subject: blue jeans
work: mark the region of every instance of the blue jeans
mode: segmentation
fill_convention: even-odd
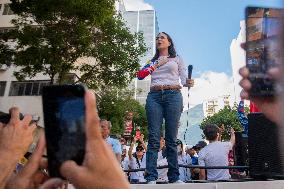
[[[169,182],[174,182],[179,180],[179,170],[177,156],[177,147],[176,143],[177,137],[178,125],[183,107],[183,104],[181,92],[176,90],[163,90],[161,91],[153,91],[149,92],[146,102],[146,109],[148,124],[148,136],[149,138],[146,156],[146,167],[145,178],[148,182],[153,181],[158,179],[157,164],[158,153],[160,145],[160,129],[163,122],[163,117],[165,120],[165,132],[166,150],[166,154],[169,168],[167,173]]]
[[[139,183],[139,179],[131,179],[130,182],[132,184],[138,184]]]

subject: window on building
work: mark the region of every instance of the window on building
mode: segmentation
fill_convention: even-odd
[[[3,15],[13,15],[14,14],[9,5],[10,4],[4,4],[4,8]]]
[[[25,91],[24,95],[26,96],[30,96],[32,93],[32,87],[33,83],[29,82],[30,83],[26,83],[25,86],[25,90],[23,91]]]
[[[44,84],[44,82],[40,83],[39,88],[39,95],[43,94],[42,93],[42,88],[45,86],[49,85],[50,81],[49,82],[45,82]]]
[[[48,80],[42,80],[40,81],[23,81],[25,82],[13,81],[11,84],[10,90],[9,92],[9,96],[39,96],[42,94],[42,90],[43,86],[49,85],[50,81]]]
[[[0,81],[0,96],[4,96],[6,85],[6,81]]]
[[[67,73],[65,76],[64,81],[63,79],[63,84],[74,84],[76,82],[77,76],[75,73]]]
[[[31,90],[31,95],[35,95],[34,96],[38,94],[39,93],[39,89],[40,83],[38,82],[34,83],[33,82],[32,92]]]
[[[12,27],[8,27],[10,28],[3,27],[1,28],[0,29],[0,33],[5,33],[10,31],[16,28]]]

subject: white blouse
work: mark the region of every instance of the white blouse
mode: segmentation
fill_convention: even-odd
[[[181,83],[183,87],[186,83],[187,75],[187,68],[184,63],[181,57],[179,56],[178,56],[174,58],[169,58],[169,61],[165,64],[156,69],[151,75],[151,87],[159,85],[180,85],[179,78],[181,81]]]

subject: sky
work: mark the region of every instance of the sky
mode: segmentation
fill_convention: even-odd
[[[245,7],[249,5],[258,6],[262,6],[277,7],[282,6],[282,0],[145,0],[145,2],[153,6],[156,11],[160,31],[164,31],[171,35],[175,43],[178,52],[188,64],[192,64],[194,67],[194,74],[199,74],[205,71],[224,72],[231,75],[231,68],[230,63],[231,61],[229,48],[232,40],[237,37],[240,29],[240,20],[244,20],[244,15]]]
[[[231,65],[230,46],[233,39],[237,37],[240,30],[240,21],[244,19],[245,6],[283,7],[284,0],[125,0],[127,6],[131,9],[149,9],[154,8],[156,12],[159,27],[159,31],[165,31],[172,37],[178,54],[183,58],[187,65],[192,63],[193,67],[193,77],[196,82],[195,87],[191,89],[190,96],[190,107],[200,103],[205,100],[232,93],[233,89],[232,69]],[[185,97],[187,92],[185,89],[183,93]],[[188,104],[187,99],[185,99],[184,104]]]

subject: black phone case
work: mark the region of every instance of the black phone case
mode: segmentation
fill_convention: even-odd
[[[254,7],[246,7],[246,40],[247,38],[246,45],[246,65],[250,72],[249,79],[252,85],[250,92],[250,96],[274,96],[275,92],[275,81],[270,78],[267,73],[268,69],[276,65],[275,64],[269,56],[270,51],[269,50],[269,42],[273,42],[277,43],[276,40],[276,36],[269,36],[269,32],[267,20],[274,17],[269,17],[269,12],[277,11],[281,9]],[[260,20],[261,18],[264,18],[261,23]]]
[[[59,170],[62,163],[67,160],[74,160],[77,164],[81,165],[84,159],[85,149],[85,135],[84,124],[85,118],[81,117],[83,112],[85,116],[85,111],[84,98],[85,90],[84,86],[78,85],[60,85],[55,86],[47,86],[43,88],[43,92],[42,96],[45,130],[46,139],[47,145],[48,167],[48,172],[51,177],[59,177],[63,178]],[[62,108],[60,104],[60,100],[62,100],[63,104],[67,104],[66,108]],[[77,121],[76,117],[76,111],[78,111],[80,115]],[[74,106],[72,106],[72,101],[75,101]],[[77,103],[78,100],[81,103]],[[63,109],[64,112],[60,110]],[[68,113],[70,115],[68,118]],[[62,118],[65,116],[67,118]]]

